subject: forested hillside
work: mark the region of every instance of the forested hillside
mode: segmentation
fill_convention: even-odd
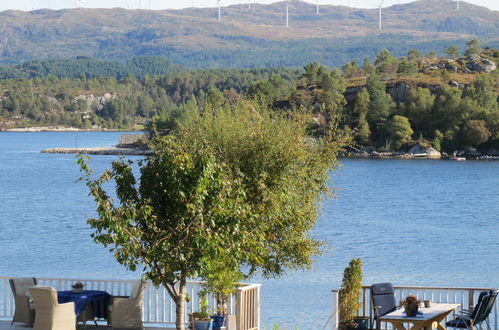
[[[321,5],[318,16],[314,4],[292,0],[289,15],[289,27],[286,27],[286,2],[277,2],[270,5],[253,4],[250,11],[246,5],[235,5],[222,8],[220,22],[217,8],[193,8],[163,11],[112,9],[88,9],[84,8],[60,10],[10,11],[0,12],[0,64],[12,65],[35,60],[60,59],[83,56],[99,59],[124,61],[137,56],[167,56],[173,63],[192,68],[238,68],[287,66],[300,67],[313,61],[319,61],[325,65],[339,67],[352,60],[362,61],[365,57],[372,56],[386,47],[396,58],[405,54],[414,47],[426,55],[432,49],[441,55],[449,43],[454,43],[463,51],[465,41],[474,38],[480,39],[484,45],[499,48],[499,12],[460,1],[460,11],[456,10],[455,0],[423,0],[401,5],[392,5],[382,9],[382,30],[378,29],[378,10],[350,8],[345,6]]]
[[[140,78],[146,75],[164,75],[173,72],[181,71],[182,67],[172,64],[166,57],[143,56],[139,57],[135,57],[126,61],[122,61],[100,60],[82,56],[69,59],[60,59],[29,61],[18,65],[6,66],[0,66],[0,79],[32,78],[52,75],[61,78],[80,78],[113,77],[117,79],[121,79],[129,75]]]
[[[447,58],[437,58],[433,52],[429,58],[414,48],[401,58],[396,58],[387,50],[380,51],[373,62],[366,59],[361,65],[353,60],[339,69],[331,69],[316,62],[308,64],[302,69],[290,68],[250,70],[224,69],[174,72],[166,75],[135,77],[129,75],[121,79],[110,77],[89,78],[85,74],[75,79],[61,78],[51,75],[41,78],[0,80],[1,99],[0,108],[0,125],[4,128],[35,125],[65,125],[91,129],[112,128],[139,128],[144,124],[152,131],[159,133],[173,129],[184,121],[201,113],[205,106],[228,106],[240,99],[266,104],[276,111],[304,111],[308,113],[308,131],[313,136],[323,135],[332,127],[348,132],[359,146],[373,146],[381,150],[404,150],[417,142],[445,150],[474,147],[484,150],[499,149],[498,69],[499,51],[491,49],[481,50],[479,41],[473,39],[467,43],[466,53],[462,57],[454,44],[446,49]]]

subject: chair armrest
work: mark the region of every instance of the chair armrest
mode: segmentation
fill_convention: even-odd
[[[123,298],[127,299],[130,297],[128,296],[113,296],[115,295],[111,296],[109,302],[110,300],[110,304],[113,304],[114,299],[123,299]]]
[[[74,302],[66,302],[68,303],[64,303],[58,304],[57,308],[64,312],[68,311],[72,311],[74,314],[74,309],[75,307]]]
[[[466,320],[473,322],[473,319],[466,315],[460,315],[456,317],[458,317],[458,318]]]
[[[118,310],[129,309],[134,307],[138,305],[137,301],[134,299],[124,298],[120,298],[116,297],[113,301],[112,308],[113,312]]]

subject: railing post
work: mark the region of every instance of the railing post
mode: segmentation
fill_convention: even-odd
[[[332,305],[333,307],[332,312],[330,317],[331,327],[332,330],[336,330],[338,329],[339,321],[339,290],[332,290]]]
[[[466,309],[470,310],[472,308],[470,307],[474,305],[474,291],[473,289],[469,289],[468,292],[469,296],[468,303],[468,308]]]
[[[261,286],[258,286],[256,292],[257,296],[256,297],[257,316],[256,314],[257,318],[256,323],[258,328],[257,328],[258,330],[261,329],[261,314],[260,297],[260,292]]]

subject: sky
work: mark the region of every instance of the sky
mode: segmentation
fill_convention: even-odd
[[[119,7],[133,9],[139,9],[139,7],[143,9],[177,9],[194,6],[197,7],[211,7],[216,6],[217,0],[0,0],[0,11],[11,9],[24,10],[29,10],[45,8],[57,9],[66,8],[74,8],[76,3],[77,7],[96,8],[108,8]],[[350,5],[351,7],[366,8],[376,8],[381,0],[319,0],[319,4],[340,5]],[[493,10],[499,11],[499,0],[467,0],[467,2],[487,7]],[[383,7],[401,3],[408,3],[413,0],[384,0]],[[248,0],[221,0],[223,6],[241,3],[247,3]],[[250,0],[251,2],[268,3],[277,2],[274,0]],[[313,3],[317,0],[307,0],[307,2]]]

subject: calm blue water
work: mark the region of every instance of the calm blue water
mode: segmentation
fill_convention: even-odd
[[[425,160],[344,160],[341,167],[332,176],[338,199],[326,201],[314,235],[330,244],[330,249],[317,259],[313,269],[305,272],[295,272],[277,280],[263,280],[256,278],[251,281],[262,283],[262,309],[264,324],[268,328],[277,323],[291,329],[321,329],[328,317],[331,307],[330,290],[340,286],[343,270],[351,258],[360,257],[364,262],[364,284],[389,280],[398,285],[467,286],[499,287],[499,162],[460,162]],[[74,155],[40,154],[40,150],[48,147],[109,146],[117,143],[120,133],[110,132],[72,133],[0,133],[0,276],[79,277],[110,279],[129,279],[137,276],[125,271],[104,248],[92,242],[86,220],[95,214],[93,201],[88,197],[86,187],[77,181],[79,174]],[[94,156],[90,166],[98,172],[109,166],[113,156]]]

